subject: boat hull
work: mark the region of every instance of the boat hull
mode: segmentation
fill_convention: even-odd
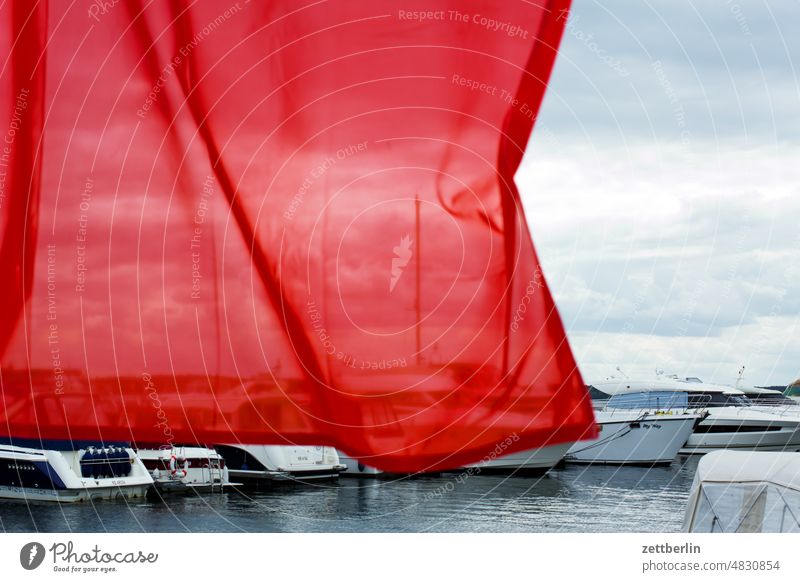
[[[128,500],[146,497],[151,487],[150,485],[138,485],[132,486],[124,483],[117,486],[103,486],[80,489],[54,490],[0,486],[0,499],[19,500],[29,502],[48,502],[71,503],[107,500]]]
[[[663,414],[634,414],[614,412],[598,412],[596,415],[600,430],[600,436],[594,439],[577,443],[569,450],[565,458],[567,463],[588,464],[639,465],[646,466],[671,464],[692,433],[699,416],[692,414],[667,415]]]
[[[0,448],[0,498],[30,501],[55,502],[72,502],[139,498],[145,496],[154,482],[141,462],[132,450],[126,449],[128,457],[111,459],[118,472],[121,464],[125,467],[124,474],[117,472],[115,476],[84,476],[82,470],[86,469],[81,460],[86,455],[84,450],[68,451],[36,449],[3,444]]]
[[[218,450],[225,459],[230,479],[248,484],[263,482],[295,482],[315,481],[336,479],[346,468],[340,461],[335,449],[322,446],[294,446],[225,444],[216,446]]]
[[[737,409],[725,408],[709,410],[709,416],[701,422],[687,441],[686,445],[680,450],[680,454],[705,454],[709,452],[728,449],[758,451],[800,451],[800,420],[790,415],[771,414],[757,410],[750,410],[746,407]]]
[[[775,432],[771,431],[767,432],[731,433],[709,434],[694,434],[690,436],[686,444],[679,452],[686,455],[699,454],[705,454],[709,452],[721,450],[739,450],[780,452],[781,451],[793,452],[800,451],[800,445],[796,432],[792,430],[783,430]]]
[[[217,492],[233,485],[229,480],[229,473],[220,454],[212,449],[201,447],[177,446],[154,449],[141,448],[136,452],[152,476],[159,494],[196,494]]]
[[[501,474],[532,475],[542,475],[560,463],[573,443],[570,442],[521,451],[501,456],[486,458],[479,462],[470,465],[458,470],[469,469],[479,469],[480,473],[487,474],[497,473]]]

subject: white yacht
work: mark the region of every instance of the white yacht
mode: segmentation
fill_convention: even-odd
[[[466,469],[477,469],[479,473],[487,474],[496,473],[512,473],[518,475],[541,475],[551,469],[564,459],[564,455],[573,443],[565,443],[512,453],[501,456],[488,456],[478,462],[455,469],[447,470],[442,472],[460,472]],[[339,451],[340,459],[347,467],[342,476],[367,477],[374,477],[387,474]]]
[[[564,458],[567,452],[574,443],[568,442],[517,452],[495,457],[489,456],[476,463],[468,465],[464,468],[472,468],[479,469],[481,473],[511,473],[515,475],[542,475],[560,463]]]
[[[652,392],[652,398],[690,409],[704,409],[709,413],[695,428],[680,452],[686,454],[701,454],[720,449],[734,449],[772,451],[800,451],[800,415],[773,410],[766,406],[755,406],[740,389],[704,383],[696,378],[661,377],[653,380],[610,380],[592,384],[593,394],[612,395],[639,392]]]
[[[205,492],[221,491],[225,488],[235,484],[230,483],[228,470],[221,455],[213,449],[197,446],[163,446],[158,448],[138,448],[137,454],[153,478],[157,490],[162,493]]]
[[[704,456],[698,464],[684,516],[683,532],[695,533],[800,533],[800,453],[779,452],[717,451]]]
[[[335,448],[326,446],[247,445],[242,444],[214,445],[224,459],[231,479],[252,483],[262,481],[302,481],[334,479],[347,468],[341,463]]]
[[[610,398],[604,410],[594,412],[600,434],[596,439],[576,443],[568,451],[565,458],[566,463],[632,465],[669,465],[684,446],[700,420],[705,417],[705,412],[683,408],[675,408],[657,398],[650,399],[651,393],[616,394]]]
[[[86,445],[64,441],[37,441],[5,438],[0,440],[0,498],[39,501],[72,502],[105,499],[126,499],[144,497],[153,483],[151,476],[135,453],[123,443],[109,443]]]

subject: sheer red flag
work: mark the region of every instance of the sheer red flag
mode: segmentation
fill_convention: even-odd
[[[497,451],[510,452],[594,436],[593,416],[563,328],[537,261],[513,179],[539,108],[565,21],[568,1],[336,0],[309,2],[56,2],[19,0],[0,6],[3,46],[0,177],[2,312],[0,319],[1,432],[18,437],[53,439],[332,444],[384,470],[411,471],[460,466]]]

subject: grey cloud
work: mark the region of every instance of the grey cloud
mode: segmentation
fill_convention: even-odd
[[[542,115],[551,131],[559,135],[577,134],[584,138],[623,141],[637,135],[689,143],[699,140],[737,139],[746,142],[762,138],[778,140],[800,137],[800,121],[796,114],[800,98],[800,86],[795,72],[799,69],[800,39],[794,31],[800,18],[800,8],[795,2],[761,3],[662,1],[643,3],[618,0],[605,2],[575,1],[571,21],[567,28]]]

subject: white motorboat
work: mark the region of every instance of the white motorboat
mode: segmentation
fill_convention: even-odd
[[[560,463],[564,458],[567,452],[574,443],[568,442],[497,456],[489,454],[480,461],[469,465],[459,470],[470,469],[477,469],[482,474],[497,473],[508,473],[516,475],[542,475]]]
[[[149,473],[135,453],[123,443],[109,443],[85,445],[63,441],[37,441],[5,438],[0,440],[0,498],[39,501],[74,502],[107,499],[131,499],[145,496],[153,481]]]
[[[334,479],[347,468],[341,463],[335,448],[326,446],[247,445],[240,444],[214,445],[224,459],[231,479],[250,483],[262,481],[302,481]]]
[[[486,474],[499,473],[521,475],[540,475],[545,473],[564,459],[564,455],[573,443],[564,443],[503,455],[488,455],[478,462],[456,469],[446,470],[442,472],[460,472],[471,468],[477,473],[482,473]],[[369,477],[374,477],[387,474],[381,471],[339,451],[340,460],[348,467],[342,476]]]
[[[615,380],[593,383],[592,388],[595,392],[608,395],[642,392],[651,392],[651,398],[677,408],[706,410],[708,414],[695,428],[680,453],[687,454],[703,454],[714,450],[729,449],[772,451],[800,451],[800,415],[763,406],[754,406],[742,391],[735,388],[704,383],[696,378],[661,377],[653,380]]]
[[[616,402],[621,396],[615,396],[610,399],[606,409],[595,413],[600,433],[596,439],[579,442],[572,446],[566,454],[565,461],[569,463],[631,465],[668,465],[674,460],[704,415],[698,412],[645,407],[645,402],[633,403],[643,408],[627,408],[624,402]],[[615,404],[621,404],[620,408],[616,408]]]
[[[165,493],[193,492],[197,493],[219,491],[234,484],[230,483],[228,470],[221,455],[213,449],[197,446],[163,446],[158,448],[138,448],[137,454],[153,478],[157,491]]]
[[[699,461],[685,512],[683,531],[695,533],[800,533],[800,453],[772,452],[718,451],[705,456]]]

